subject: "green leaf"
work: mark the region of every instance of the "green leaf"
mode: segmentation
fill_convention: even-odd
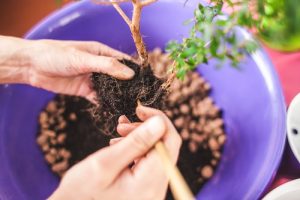
[[[167,45],[166,50],[168,52],[172,52],[178,50],[178,49],[180,45],[177,41],[169,41]]]
[[[220,20],[216,20],[216,22],[215,22],[217,26],[222,26],[223,27],[227,25],[228,23],[228,21],[226,20],[222,20],[218,19]]]
[[[193,68],[197,63],[195,59],[193,58],[188,58],[186,62],[190,67],[191,68]]]
[[[233,31],[233,33],[229,34],[226,39],[226,40],[229,44],[234,45],[236,44],[236,35]]]
[[[248,0],[241,0],[237,3],[234,3],[230,0],[212,0],[210,4],[206,6],[199,4],[194,13],[194,18],[186,21],[185,24],[191,25],[190,33],[187,38],[183,38],[181,42],[173,41],[168,44],[167,49],[175,63],[174,69],[178,78],[183,79],[187,72],[194,69],[197,66],[202,63],[208,63],[211,58],[217,59],[221,61],[229,60],[232,64],[233,67],[237,67],[243,56],[246,51],[252,52],[257,48],[255,44],[243,43],[243,46],[237,39],[234,29],[235,26],[258,27],[263,23],[269,22],[269,18],[262,20],[263,18],[254,19],[248,7]],[[230,6],[239,5],[241,9],[237,11],[235,9],[226,20],[216,17],[222,14],[222,9],[224,1]],[[274,0],[266,0],[269,1],[276,1]]]
[[[217,54],[218,49],[220,44],[220,42],[217,38],[213,38],[210,45],[210,52],[212,56],[216,56]]]
[[[180,58],[181,57],[177,57],[174,59],[177,63],[178,70],[179,69],[180,69],[184,67],[185,65],[184,59]]]
[[[251,53],[257,50],[258,46],[258,44],[256,42],[252,41],[247,41],[245,45],[245,48],[247,52]]]
[[[225,0],[226,3],[231,7],[235,6],[234,5],[234,3],[230,0]]]
[[[184,50],[181,54],[181,58],[188,58],[193,56],[197,51],[196,47],[194,46],[190,46],[192,47],[186,48]]]
[[[177,78],[180,78],[178,79],[183,80],[186,74],[186,70],[184,68],[180,68],[177,72],[176,74]]]

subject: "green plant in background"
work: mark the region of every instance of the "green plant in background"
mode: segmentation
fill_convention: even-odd
[[[300,4],[299,0],[258,0],[258,12],[261,17],[261,23],[259,29],[259,37],[271,47],[279,50],[288,51],[294,51],[300,49]]]

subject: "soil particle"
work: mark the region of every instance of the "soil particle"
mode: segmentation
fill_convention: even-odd
[[[183,129],[180,134],[183,140],[188,140],[190,136],[189,131],[187,129]]]
[[[63,144],[67,136],[65,133],[62,133],[58,135],[57,138],[57,143],[62,144]]]
[[[225,143],[226,139],[226,135],[221,135],[218,137],[218,141],[219,145],[223,145]]]
[[[68,162],[65,160],[54,164],[53,166],[52,164],[52,171],[60,173],[58,172],[61,172],[66,171],[69,166],[68,167]]]
[[[69,119],[72,121],[76,121],[77,117],[75,113],[71,113],[69,116]]]
[[[213,172],[213,168],[211,166],[207,165],[203,167],[201,171],[201,176],[206,179],[210,178],[211,176],[212,178]]]
[[[45,155],[45,158],[46,160],[50,165],[55,163],[55,159],[56,160],[54,155],[53,155],[49,153]]]

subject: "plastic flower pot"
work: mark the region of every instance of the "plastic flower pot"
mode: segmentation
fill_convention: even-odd
[[[285,142],[285,107],[281,88],[276,74],[271,63],[263,50],[259,49],[240,63],[240,70],[235,69],[226,64],[220,69],[215,68],[217,62],[211,62],[207,65],[199,66],[199,71],[212,86],[213,90],[211,94],[217,105],[223,109],[223,115],[226,125],[227,139],[221,161],[214,176],[197,195],[197,199],[233,199],[255,199],[259,198],[272,179],[275,174],[281,159]],[[40,111],[55,94],[43,90],[22,85],[5,85],[0,87],[0,199],[27,200],[44,199],[52,193],[59,183],[59,179],[51,172],[44,159],[41,151],[35,142],[38,129],[38,116]],[[67,40],[96,40],[128,53],[133,53],[135,49],[128,27],[112,6],[96,6],[88,0],[69,5],[48,17],[40,23],[26,36],[30,39],[39,39],[43,38]],[[196,3],[189,1],[184,7],[182,1],[161,0],[144,9],[141,22],[142,32],[149,50],[158,47],[164,48],[165,44],[171,39],[179,39],[188,33],[188,27],[182,25],[183,21],[192,17]],[[127,14],[131,14],[131,8],[129,4],[124,4],[124,9]],[[240,28],[239,32],[242,37],[252,37]]]

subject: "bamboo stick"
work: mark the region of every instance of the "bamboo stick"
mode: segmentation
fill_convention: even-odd
[[[176,200],[193,200],[195,199],[192,193],[176,165],[173,164],[171,160],[168,152],[164,144],[160,141],[155,144],[155,148],[157,152],[158,152],[162,160],[167,174],[169,179],[169,184],[173,195]]]

